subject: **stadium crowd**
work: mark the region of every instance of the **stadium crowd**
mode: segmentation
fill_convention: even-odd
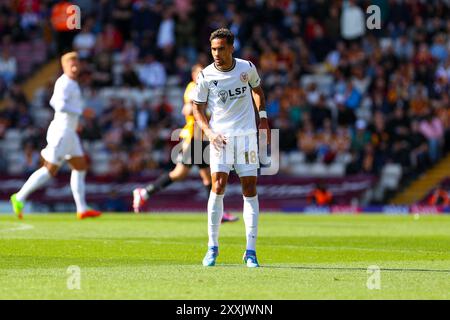
[[[346,169],[347,173],[378,173],[386,163],[399,163],[409,174],[418,174],[437,161],[450,149],[450,21],[450,3],[443,1],[396,0],[359,1],[346,0],[330,1],[285,0],[207,1],[179,0],[173,1],[117,0],[87,1],[71,1],[80,6],[82,14],[82,29],[69,34],[73,48],[79,51],[82,61],[81,85],[88,102],[81,130],[81,138],[92,142],[101,141],[111,158],[109,172],[118,176],[132,174],[167,166],[171,149],[170,132],[184,124],[180,114],[181,98],[178,105],[168,98],[171,87],[183,88],[189,80],[191,65],[198,62],[210,64],[208,35],[218,27],[228,27],[236,35],[235,56],[250,60],[258,67],[266,94],[268,114],[272,128],[280,128],[280,148],[282,152],[302,151],[307,162],[332,163],[340,153],[351,153],[351,160]],[[30,41],[37,38],[46,39],[52,56],[62,49],[56,42],[59,38],[51,30],[50,19],[52,7],[58,1],[4,0],[0,2],[0,91],[6,100],[0,110],[0,140],[8,129],[15,128],[24,131],[24,173],[36,169],[47,123],[36,121],[34,103],[27,100],[17,83],[17,62],[9,44]],[[102,99],[100,93],[104,88],[120,88],[151,89],[162,93],[159,99],[144,99],[140,104],[116,97]],[[374,3],[381,8],[381,29],[366,29],[366,7]],[[38,104],[50,111],[48,104],[53,83],[49,83],[38,95]],[[4,154],[0,154],[0,171],[8,170]]]

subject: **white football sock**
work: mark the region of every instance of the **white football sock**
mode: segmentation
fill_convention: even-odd
[[[82,171],[72,170],[70,183],[77,210],[77,213],[82,213],[89,209],[88,208],[85,199],[85,181],[86,171]]]
[[[21,201],[25,201],[31,193],[42,186],[51,179],[51,175],[47,168],[45,167],[41,167],[41,168],[34,172],[28,179],[16,196],[17,200]]]
[[[220,227],[223,214],[223,201],[224,195],[220,195],[210,192],[208,203],[208,232],[209,240],[208,245],[209,247],[214,246],[218,247],[219,227]]]
[[[259,207],[258,195],[252,197],[247,197],[243,196],[244,201],[243,212],[243,216],[246,230],[247,244],[246,249],[256,251],[256,241],[258,229],[258,225]]]

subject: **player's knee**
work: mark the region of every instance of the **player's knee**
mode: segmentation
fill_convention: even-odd
[[[48,162],[44,161],[44,162],[43,166],[47,169],[51,176],[54,177],[57,175],[59,168],[59,166],[52,164]]]
[[[225,192],[226,184],[224,180],[218,179],[212,185],[212,191],[217,194],[224,194]]]
[[[177,165],[174,170],[172,170],[169,174],[170,179],[173,181],[180,181],[185,179],[189,173],[190,170],[189,167],[182,165]]]
[[[83,157],[78,157],[76,158],[72,158],[69,162],[70,165],[73,170],[82,171],[87,171],[88,169],[88,164],[85,158]]]
[[[77,171],[87,171],[89,168],[88,164],[86,163],[88,162],[84,162],[84,163],[80,165],[80,169]]]
[[[247,197],[252,197],[256,196],[257,192],[256,188],[256,184],[248,183],[250,184],[246,184],[242,185],[242,191],[244,196]]]
[[[82,171],[86,172],[88,169],[88,165],[86,164],[82,164],[77,166],[72,166],[72,169],[78,171]]]

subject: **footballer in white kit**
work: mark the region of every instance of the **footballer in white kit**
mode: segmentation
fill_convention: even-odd
[[[259,167],[256,122],[253,106],[251,88],[259,87],[260,79],[255,67],[251,62],[235,58],[230,70],[225,72],[218,70],[214,63],[205,68],[198,77],[198,87],[195,93],[195,102],[199,104],[207,104],[211,114],[209,125],[214,132],[219,133],[227,140],[224,148],[210,150],[210,163],[211,173],[218,172],[229,173],[233,167],[239,176],[256,176],[256,172]]]
[[[221,28],[213,32],[210,38],[212,55],[214,59],[213,63],[200,72],[192,99],[194,103],[194,116],[211,143],[210,150],[210,166],[212,178],[212,188],[208,202],[208,233],[209,237],[208,250],[203,262],[203,266],[214,266],[218,255],[218,239],[220,220],[223,213],[223,199],[229,173],[233,168],[240,177],[243,192],[244,206],[243,212],[246,229],[247,243],[244,260],[248,267],[259,267],[256,255],[256,242],[258,223],[259,207],[258,196],[256,191],[257,171],[259,167],[258,146],[258,131],[256,125],[254,106],[258,109],[260,118],[259,129],[265,130],[268,141],[270,136],[270,132],[265,109],[265,100],[263,92],[260,86],[260,79],[254,64],[248,61],[232,57],[233,50],[234,36],[228,29]],[[211,118],[209,123],[204,112],[206,107],[210,110]]]
[[[50,105],[55,111],[54,118],[51,122],[47,132],[47,147],[41,151],[42,157],[47,161],[53,164],[62,165],[63,161],[75,157],[82,157],[84,154],[82,149],[80,140],[76,131],[79,117],[82,113],[83,109],[83,103],[80,89],[76,81],[63,74],[56,81],[53,94],[50,100]]]
[[[61,61],[64,73],[56,81],[53,94],[50,100],[50,105],[55,111],[54,118],[50,124],[47,133],[47,146],[40,152],[44,163],[42,167],[32,174],[19,192],[11,196],[11,201],[13,210],[19,218],[22,218],[25,200],[34,191],[45,184],[51,177],[56,175],[63,162],[67,160],[72,169],[70,183],[77,209],[77,217],[80,219],[99,216],[101,213],[88,207],[85,200],[85,180],[87,165],[82,148],[80,140],[76,131],[77,130],[79,118],[83,111],[83,102],[80,88],[76,80],[79,70],[78,56],[76,52],[70,52],[62,56]]]

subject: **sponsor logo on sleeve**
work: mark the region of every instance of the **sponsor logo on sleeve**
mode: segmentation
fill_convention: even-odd
[[[240,80],[245,83],[248,82],[248,74],[246,72],[242,72],[240,75]]]

